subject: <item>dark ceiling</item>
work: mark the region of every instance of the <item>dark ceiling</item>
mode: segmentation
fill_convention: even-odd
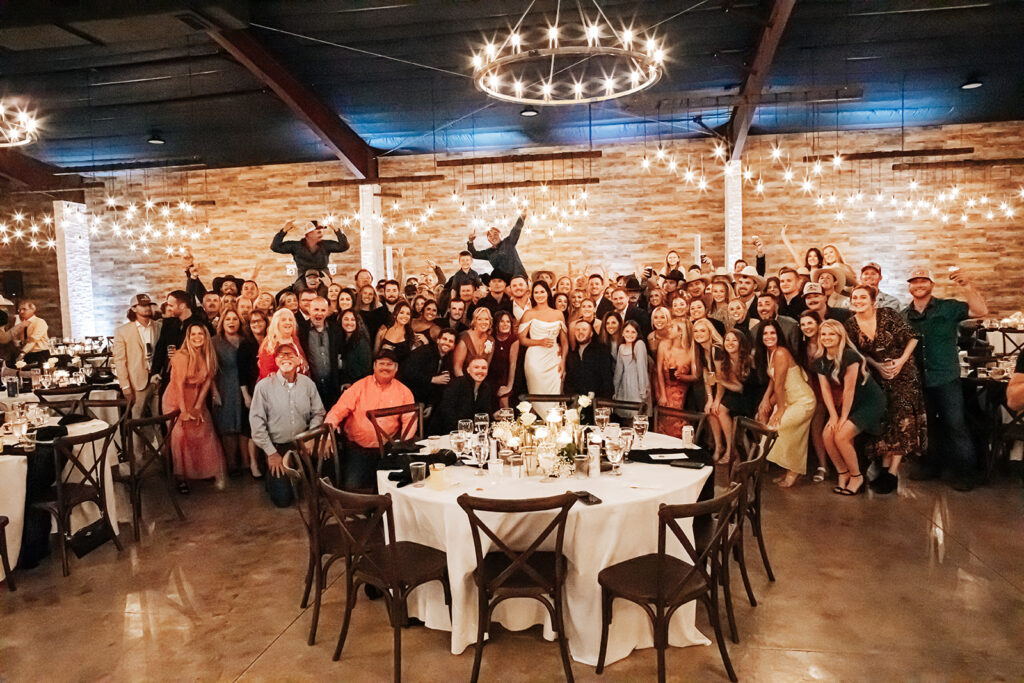
[[[487,99],[467,77],[473,48],[515,22],[529,3],[504,0],[329,2],[286,0],[205,2],[36,1],[0,4],[0,97],[28,99],[42,117],[43,137],[25,152],[48,163],[83,170],[99,165],[143,162],[224,166],[326,159],[334,156],[320,138],[252,74],[181,16],[193,10],[249,30],[277,59],[372,146],[390,153],[508,149],[537,145],[633,140],[646,136],[705,134],[691,119],[698,112],[711,128],[725,124],[772,3],[754,0],[600,1],[606,15],[641,28],[657,23],[668,49],[668,73],[654,89],[640,96],[587,106],[545,109],[533,120],[519,116],[520,107]],[[767,80],[769,90],[755,116],[752,133],[868,128],[1024,119],[1024,5],[1018,0],[901,0],[855,1],[797,0]],[[556,0],[537,0],[530,17],[553,19]],[[984,86],[970,91],[959,88],[967,79],[980,79]],[[154,130],[167,142],[162,146],[146,144]],[[579,1],[584,10],[595,15],[593,0]],[[405,60],[460,74],[432,70],[395,60]]]

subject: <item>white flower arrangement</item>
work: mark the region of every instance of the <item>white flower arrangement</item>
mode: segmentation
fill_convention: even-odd
[[[527,427],[531,426],[538,419],[537,415],[531,412],[525,412],[520,418],[521,423]]]
[[[493,350],[494,346],[493,342],[490,340],[486,340],[484,344],[484,350],[485,354],[491,354]]]
[[[26,362],[23,360],[20,360],[16,361],[15,366],[18,369],[22,369],[26,366]]]
[[[571,424],[575,423],[579,423],[580,418],[578,410],[574,408],[570,408],[565,411],[565,418],[566,422]]]
[[[532,404],[528,401],[522,401],[516,407],[519,412],[524,415],[530,412],[532,408]]]
[[[580,395],[577,402],[580,408],[585,408],[591,405],[592,401],[589,395]]]
[[[508,442],[512,437],[512,433],[508,426],[501,424],[497,424],[492,430],[492,436],[503,443]]]
[[[548,423],[553,423],[557,424],[561,422],[561,415],[558,409],[553,409],[548,412],[545,421]]]

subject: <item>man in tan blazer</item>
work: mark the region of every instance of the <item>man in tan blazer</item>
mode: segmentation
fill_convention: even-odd
[[[151,370],[153,351],[160,333],[161,321],[154,321],[152,302],[147,294],[138,294],[131,298],[128,323],[116,328],[112,352],[115,375],[125,397],[133,402],[131,414],[132,418],[142,417],[147,406],[153,409],[151,414],[156,415],[160,413],[154,402],[158,396],[159,378],[152,375]]]

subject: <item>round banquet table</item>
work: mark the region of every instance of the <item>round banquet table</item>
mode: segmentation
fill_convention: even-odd
[[[568,517],[563,549],[569,568],[565,590],[565,623],[570,652],[575,661],[596,666],[599,652],[601,628],[601,600],[597,574],[604,568],[632,557],[657,551],[659,504],[695,503],[713,468],[694,469],[671,467],[666,464],[622,463],[622,477],[603,472],[599,478],[544,480],[538,477],[517,480],[507,477],[476,476],[475,467],[458,466],[445,469],[449,486],[444,490],[407,485],[399,489],[384,470],[378,473],[379,490],[392,496],[397,539],[416,542],[446,551],[451,586],[452,611],[450,620],[440,584],[435,581],[415,589],[409,598],[409,615],[421,619],[428,628],[452,631],[451,652],[457,655],[476,643],[477,601],[472,573],[477,565],[468,517],[455,500],[464,492],[477,497],[512,499],[543,497],[570,491],[586,490],[603,500],[598,506],[574,505]],[[647,615],[638,605],[616,599],[610,631],[606,664],[627,657],[634,648],[653,647],[653,630]],[[554,640],[548,613],[535,600],[515,599],[503,602],[494,612],[493,621],[511,630],[523,630],[542,623],[545,639]],[[522,515],[482,513],[481,518],[503,539],[529,544],[550,520],[553,513]],[[673,647],[711,643],[695,626],[695,602],[678,610],[670,626],[669,641]],[[644,439],[644,448],[672,448],[683,445],[679,439],[651,432]],[[689,561],[685,552],[675,539],[667,546],[670,553]],[[685,519],[684,530],[692,534],[690,521]],[[553,549],[554,534],[543,548]],[[483,537],[485,554],[491,544]]]
[[[16,566],[20,554],[24,521],[26,490],[29,457],[35,457],[41,452],[37,450],[36,455],[0,455],[0,514],[9,518],[9,524],[6,530],[6,537],[9,557],[12,567]],[[74,510],[71,517],[71,534],[99,518],[99,508],[93,503],[84,503]],[[118,509],[113,480],[110,470],[113,466],[112,454],[108,454],[107,463],[107,474],[105,482],[105,497],[111,519],[115,520],[114,531],[118,533]],[[109,427],[108,423],[98,419],[93,419],[89,421],[67,425],[68,436],[78,436],[93,433]],[[51,425],[57,424],[57,418],[52,418],[44,424]],[[5,576],[0,567],[0,580]],[[72,481],[78,473],[71,473]],[[56,533],[55,525],[51,532]],[[69,462],[67,468],[73,467]]]

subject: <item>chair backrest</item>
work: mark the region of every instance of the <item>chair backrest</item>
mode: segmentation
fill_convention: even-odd
[[[82,387],[74,386],[58,387],[47,389],[37,388],[34,392],[38,399],[40,404],[54,410],[62,416],[66,416],[74,414],[84,414],[82,404],[84,400],[88,399],[92,390],[91,386]]]
[[[348,571],[360,571],[382,578],[389,586],[398,586],[399,578],[395,571],[399,567],[395,555],[395,531],[392,510],[392,499],[390,493],[381,495],[353,493],[335,488],[325,477],[317,481],[318,495],[327,513],[338,525],[341,539],[350,557],[356,558],[355,563]],[[373,553],[367,551],[381,547],[381,538],[384,538],[383,553]]]
[[[71,484],[93,488],[97,499],[105,495],[105,484],[108,471],[106,463],[110,445],[117,428],[112,425],[100,430],[83,435],[59,437],[53,441],[53,450],[57,482],[58,507],[64,507],[63,490],[66,485]]]
[[[667,433],[662,430],[662,423],[666,418],[677,419],[682,421],[689,425],[694,426],[694,441],[699,443],[703,434],[707,416],[704,412],[688,411],[659,405],[655,405],[649,431],[660,433]],[[670,435],[678,439],[681,435],[673,433]]]
[[[661,504],[659,508],[659,527],[656,595],[660,604],[674,604],[695,575],[699,574],[707,585],[711,587],[714,567],[709,565],[720,561],[722,545],[738,514],[741,485],[733,484],[728,490],[718,497],[696,503],[675,505]],[[669,530],[687,553],[691,566],[679,579],[670,581],[666,550]],[[679,519],[692,518],[696,536],[698,523],[711,527],[700,543],[692,543],[679,524]]]
[[[468,516],[472,533],[478,568],[483,566],[485,555],[483,548],[481,533],[489,538],[499,552],[503,553],[510,561],[509,566],[488,584],[484,585],[483,572],[477,571],[478,589],[491,593],[498,589],[512,577],[518,573],[529,578],[532,583],[550,592],[565,579],[561,574],[564,570],[562,562],[555,562],[556,573],[553,585],[550,577],[544,577],[529,564],[530,559],[551,535],[555,534],[555,554],[560,557],[563,549],[565,530],[569,511],[578,499],[574,494],[568,492],[564,494],[542,498],[524,499],[492,499],[476,497],[465,494],[460,495],[457,500]],[[514,549],[479,517],[478,512],[489,512],[511,514],[525,514],[545,511],[557,511],[549,522],[524,549]],[[514,544],[522,547],[522,542]]]
[[[94,399],[86,397],[82,400],[81,405],[83,414],[88,417],[105,421],[117,427],[117,433],[121,435],[120,443],[114,442],[118,453],[125,452],[125,444],[127,433],[127,419],[130,415],[131,401],[125,398],[105,399]],[[113,424],[99,411],[105,408],[111,408],[115,410],[118,418]]]
[[[127,417],[125,447],[130,468],[139,477],[156,462],[166,463],[170,458],[170,437],[181,411],[175,410],[169,413],[149,417],[137,418]],[[137,443],[142,445],[143,453],[135,453]],[[151,440],[156,435],[156,444]]]
[[[778,436],[778,432],[759,422],[745,417],[737,417],[734,423],[733,442],[743,461],[755,459],[762,455],[766,457],[771,451]]]
[[[518,401],[529,401],[533,407],[531,411],[537,413],[542,420],[547,416],[538,414],[537,404],[553,404],[564,403],[569,407],[574,407],[578,398],[576,394],[521,394]]]
[[[382,458],[388,452],[395,443],[412,440],[421,440],[423,436],[423,406],[419,403],[411,403],[389,408],[367,411],[367,416],[375,431]],[[399,424],[393,423],[396,417]]]
[[[639,414],[645,406],[642,402],[638,402],[610,399],[595,397],[594,406],[596,408],[608,407],[615,411],[619,410],[626,411],[634,411]]]
[[[300,515],[308,532],[313,533],[322,526],[326,513],[320,506],[317,482],[320,476],[323,460],[336,454],[336,443],[333,430],[329,426],[323,425],[303,432],[294,437],[290,453],[294,453],[297,462],[292,462],[292,458],[287,453],[283,463],[297,501]]]

